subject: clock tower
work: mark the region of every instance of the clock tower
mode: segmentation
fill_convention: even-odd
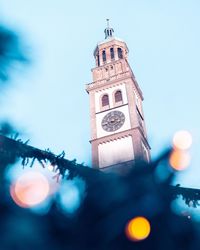
[[[94,51],[94,56],[96,64],[95,68],[92,69],[93,82],[86,85],[86,89],[89,95],[90,102],[91,135],[92,157],[92,166],[106,171],[110,171],[125,172],[138,161],[150,161],[150,147],[148,143],[143,110],[142,106],[143,96],[139,86],[128,62],[128,47],[124,41],[114,36],[114,31],[109,25],[109,20],[107,20],[107,27],[105,30],[105,40],[98,43]]]

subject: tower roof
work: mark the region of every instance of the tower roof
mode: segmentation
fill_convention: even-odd
[[[124,43],[127,49],[128,50],[127,46],[124,40],[121,39],[115,36],[114,35],[114,30],[110,25],[109,19],[106,19],[107,23],[107,26],[104,31],[105,35],[105,39],[102,41],[98,42],[96,47],[94,51],[94,56],[98,48],[98,46],[103,45],[105,43],[118,41]]]
[[[113,37],[114,29],[110,27],[109,19],[106,19],[107,23],[107,26],[105,30],[104,31],[105,35],[105,39],[110,38],[108,37]]]
[[[108,19],[106,19],[107,23],[107,26],[104,31],[105,35],[105,39],[104,40],[99,42],[98,45],[100,45],[107,42],[114,40],[117,40],[121,42],[125,42],[123,40],[114,36],[114,30],[110,25],[110,20]]]

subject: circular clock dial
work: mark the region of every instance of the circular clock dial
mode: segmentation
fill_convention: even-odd
[[[118,130],[120,128],[121,128],[125,121],[125,115],[120,111],[112,111],[110,112],[106,115],[104,117],[101,124],[103,129],[108,132],[112,132]]]

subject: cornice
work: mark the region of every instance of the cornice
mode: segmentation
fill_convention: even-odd
[[[108,135],[103,137],[90,140],[90,143],[97,141],[99,145],[100,144],[101,144],[116,140],[127,137],[132,135],[132,133],[131,132],[139,127],[135,127],[137,128],[133,128],[123,131],[113,134]]]
[[[133,72],[131,68],[127,59],[119,59],[121,60],[113,61],[112,61],[102,66],[93,68],[92,71],[98,68],[103,68],[106,66],[112,65],[112,64],[116,62],[117,63],[121,61],[125,60],[128,66],[129,70],[115,75],[108,78],[106,78],[96,81],[86,84],[86,90],[88,94],[89,92],[89,91],[101,89],[103,87],[117,83],[118,81],[122,81],[127,79],[128,78],[132,79],[133,82],[137,91],[140,96],[141,99],[144,100],[142,91],[141,90]]]
[[[148,142],[146,137],[145,137],[143,132],[141,128],[138,126],[134,128],[133,128],[123,131],[113,134],[109,135],[103,137],[90,140],[90,143],[94,142],[98,142],[96,143],[101,144],[106,143],[117,140],[130,136],[132,136],[132,133],[130,133],[134,130],[139,130],[139,131],[142,136],[143,141],[147,147],[148,147],[150,151],[151,149],[151,148]]]
[[[97,90],[97,91],[102,89],[106,87],[107,88],[112,87],[110,86],[115,84],[119,85],[123,83],[120,82],[123,81],[129,78],[131,78],[130,72],[128,71],[126,72],[125,72],[115,75],[115,78],[117,79],[111,80],[109,79],[113,77],[111,77],[108,79],[106,79],[106,78],[99,81],[96,81],[89,84],[86,84],[86,90],[89,94],[89,91]],[[121,75],[126,75],[123,77],[118,77]]]
[[[112,110],[120,108],[128,105],[128,103],[123,103],[125,104],[115,106],[111,108],[100,111],[95,113],[96,114],[104,113],[105,112],[112,111]]]
[[[86,84],[86,90],[88,94],[90,91],[94,91],[94,90],[98,91],[123,84],[121,81],[123,81],[127,79],[131,79],[133,82],[136,89],[142,100],[142,101],[144,100],[142,92],[140,89],[138,84],[136,80],[132,74],[128,71],[124,72],[114,76],[126,75],[123,77],[118,77],[118,78],[113,80],[107,79],[105,78],[99,81],[91,82],[93,83]]]

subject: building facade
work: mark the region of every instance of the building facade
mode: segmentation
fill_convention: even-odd
[[[150,147],[148,143],[143,110],[142,106],[143,96],[128,61],[128,48],[125,42],[119,39],[114,36],[114,31],[108,24],[105,30],[105,40],[97,44],[94,53],[96,67],[92,69],[93,82],[86,85],[86,89],[89,95],[90,102],[91,135],[92,157],[92,167],[104,170],[124,171],[134,165],[135,162],[140,161],[150,161]]]

